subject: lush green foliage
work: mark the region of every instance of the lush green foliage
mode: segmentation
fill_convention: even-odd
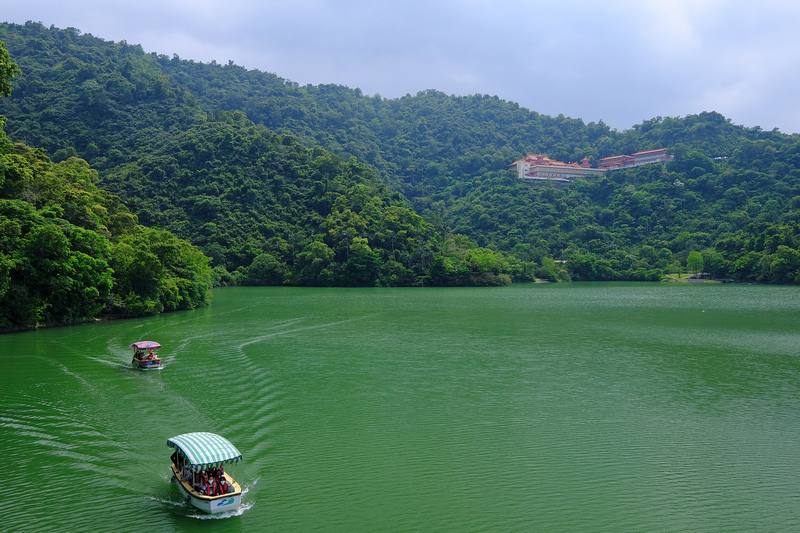
[[[153,66],[156,62],[138,46],[108,42],[81,33],[73,28],[62,30],[48,29],[38,23],[28,23],[23,26],[0,24],[0,36],[22,72],[16,77],[11,98],[0,101],[0,112],[8,118],[7,135],[30,146],[44,147],[56,162],[78,155],[89,162],[93,167],[102,171],[146,152],[149,146],[161,142],[184,129],[204,114],[185,91],[172,87],[167,77]]]
[[[798,257],[798,136],[737,126],[717,113],[651,119],[621,133],[601,123],[541,115],[495,97],[479,95],[457,97],[430,90],[392,100],[336,85],[300,86],[275,75],[216,63],[206,64],[145,52],[138,46],[104,41],[73,29],[60,30],[30,23],[23,26],[0,24],[0,36],[21,68],[12,97],[1,103],[11,138],[46,148],[57,162],[78,154],[101,171],[101,184],[122,197],[147,225],[157,225],[197,244],[213,258],[219,281],[255,284],[467,284],[532,279],[659,279],[664,272],[697,268],[696,255],[688,266],[690,252],[700,252],[704,270],[718,277],[774,283],[800,283]],[[615,172],[591,181],[579,181],[563,189],[518,181],[507,165],[527,153],[545,153],[557,160],[576,161],[586,156],[595,163],[604,156],[668,147],[676,161]]]
[[[663,271],[696,270],[686,263],[692,251],[701,253],[703,269],[715,277],[774,283],[800,283],[797,258],[800,241],[800,143],[795,135],[781,143],[744,140],[728,159],[713,160],[698,150],[686,150],[683,145],[675,146],[676,160],[666,165],[656,164],[614,172],[590,182],[580,181],[563,189],[525,184],[507,173],[489,173],[476,179],[473,187],[463,198],[438,200],[432,204],[456,230],[474,236],[481,245],[514,250],[520,257],[535,261],[542,256],[568,260],[573,279],[598,280],[633,279],[658,279]]]
[[[208,261],[196,248],[165,231],[141,227],[120,200],[95,186],[99,175],[83,160],[73,157],[55,164],[39,149],[11,143],[2,129],[6,119],[0,115],[0,324],[1,328],[72,323],[93,319],[101,313],[126,316],[151,314],[167,310],[194,308],[207,302],[211,279]],[[11,79],[18,70],[0,42],[0,94],[7,96],[11,90]]]
[[[0,41],[0,97],[8,97],[12,91],[11,80],[19,71],[18,66],[12,62],[10,56],[5,48],[4,42]]]
[[[501,275],[503,257],[493,253],[494,263],[484,267],[470,262],[468,254],[448,248],[432,226],[411,210],[401,196],[379,183],[373,170],[352,157],[346,163],[321,148],[306,148],[290,135],[278,135],[247,120],[242,112],[224,113],[171,138],[152,153],[108,172],[104,185],[124,197],[143,223],[164,228],[197,244],[212,259],[221,282],[257,285],[284,284],[351,286],[443,284],[477,284],[507,282]],[[449,279],[441,271],[434,281],[430,271],[437,258],[444,264],[444,258],[463,269],[467,276]]]
[[[97,173],[82,160],[73,158],[54,165],[40,149],[32,149],[20,144],[11,144],[0,131],[0,328],[71,323],[92,319],[101,314],[124,316],[151,314],[165,310],[186,309],[204,305],[208,299],[211,280],[209,262],[196,248],[164,231],[142,227],[117,198],[96,187]]]

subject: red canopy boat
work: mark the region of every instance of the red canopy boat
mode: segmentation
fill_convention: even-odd
[[[138,341],[129,346],[134,349],[134,353],[132,363],[135,367],[143,369],[158,369],[163,366],[161,360],[153,350],[162,347],[159,343],[152,341]]]

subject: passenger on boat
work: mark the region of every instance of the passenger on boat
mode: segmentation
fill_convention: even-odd
[[[216,481],[214,477],[210,477],[208,480],[207,495],[211,496],[215,496],[218,495],[217,489],[217,485]]]
[[[181,475],[184,480],[189,482],[191,485],[192,481],[192,472],[189,468],[188,465],[184,465],[182,470],[181,471]]]
[[[200,494],[207,494],[208,486],[207,480],[206,479],[204,473],[201,473],[199,485],[199,490]]]
[[[219,494],[225,494],[229,492],[229,486],[224,476],[220,476],[217,481],[218,490]]]

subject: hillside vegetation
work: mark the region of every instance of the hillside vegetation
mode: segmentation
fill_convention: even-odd
[[[9,139],[45,149],[56,165],[79,156],[98,172],[97,185],[118,196],[144,226],[161,228],[191,242],[212,259],[216,283],[339,285],[477,285],[531,280],[534,276],[551,280],[659,280],[664,273],[699,269],[721,278],[772,283],[800,283],[800,136],[736,125],[718,113],[651,119],[622,132],[574,118],[544,116],[492,95],[449,96],[431,89],[392,100],[338,85],[301,86],[278,76],[227,64],[205,64],[145,51],[138,45],[110,42],[78,31],[31,24],[0,24],[0,37],[20,68],[10,98],[0,100]],[[560,188],[521,181],[507,165],[528,153],[544,153],[556,160],[575,161],[587,156],[595,165],[602,157],[663,147],[675,155],[675,161],[618,171]]]
[[[210,297],[211,275],[208,259],[195,247],[163,230],[141,226],[117,197],[96,187],[97,173],[82,160],[74,157],[59,163],[52,163],[41,150],[10,142],[0,132],[0,328],[71,323],[92,319],[98,316],[140,316],[168,310],[189,309],[204,305]]]
[[[125,198],[144,224],[163,227],[196,243],[214,260],[220,282],[251,285],[290,284],[328,286],[491,285],[509,283],[509,262],[501,253],[477,247],[464,238],[445,238],[413,211],[399,193],[391,191],[377,180],[374,170],[352,157],[345,162],[319,147],[307,148],[291,135],[279,135],[246,119],[242,112],[224,113],[186,130],[145,156],[108,171],[104,184]]]

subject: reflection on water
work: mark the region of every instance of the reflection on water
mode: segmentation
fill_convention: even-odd
[[[218,290],[209,309],[148,318],[0,336],[5,375],[0,394],[0,447],[9,477],[25,488],[2,525],[9,530],[194,530],[202,519],[216,519],[215,530],[340,531],[472,530],[617,531],[684,530],[783,531],[799,529],[800,437],[800,289],[793,287],[627,284],[564,284],[493,289],[337,289],[259,288]],[[231,473],[247,490],[242,508],[225,517],[203,515],[185,504],[169,481],[167,437],[190,431],[212,431],[226,436],[243,452],[245,461],[231,467]],[[145,338],[160,341],[164,368],[156,373],[132,369],[128,344]]]

